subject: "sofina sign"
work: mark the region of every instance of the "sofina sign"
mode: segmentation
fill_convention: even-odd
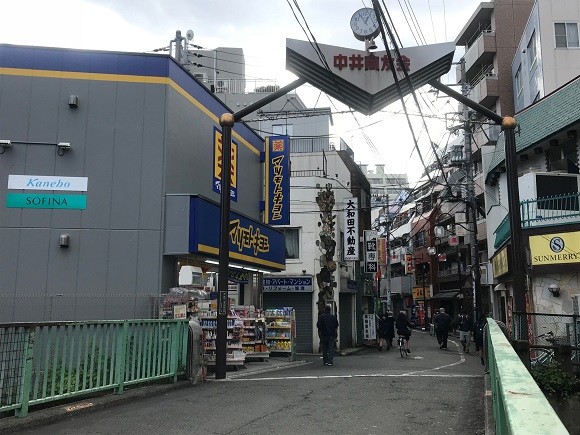
[[[87,197],[82,194],[40,193],[33,192],[23,193],[9,192],[6,196],[6,208],[13,208],[57,209],[86,209]],[[9,175],[8,180],[8,189],[30,191],[73,192],[87,192],[88,177],[68,177],[33,175]]]

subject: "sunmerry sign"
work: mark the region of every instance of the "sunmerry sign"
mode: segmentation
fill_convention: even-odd
[[[531,254],[531,262],[532,266],[580,263],[580,232],[570,232],[566,233],[558,233],[539,235],[529,237],[529,242]]]

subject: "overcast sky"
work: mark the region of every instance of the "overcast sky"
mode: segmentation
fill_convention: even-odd
[[[370,0],[231,0],[227,1],[205,0],[30,0],[24,1],[0,0],[3,22],[0,28],[0,43],[142,52],[168,45],[177,30],[194,32],[194,44],[210,49],[218,47],[241,47],[245,54],[247,75],[252,78],[273,79],[283,86],[296,78],[285,70],[285,38],[307,39],[303,29],[308,26],[318,43],[362,49],[363,45],[353,37],[349,24],[352,13],[363,7],[372,7]],[[356,162],[371,164],[384,162],[387,171],[395,173],[407,172],[413,180],[421,174],[421,167],[406,120],[398,103],[372,116],[343,114],[334,116],[333,133],[339,135],[354,149]],[[453,41],[480,2],[473,0],[381,0],[387,7],[403,45],[407,47],[419,45]],[[444,146],[449,138],[443,121],[432,119],[428,121],[428,136],[418,116],[413,116],[413,122],[423,155],[430,161],[430,140]],[[307,105],[342,111],[345,107],[309,86],[303,86],[296,91]],[[444,113],[455,111],[457,105],[446,97],[438,98],[425,87],[422,92],[424,99],[434,102],[423,106],[423,113],[444,117]],[[409,100],[408,111],[418,113],[413,103]],[[444,83],[453,80],[453,75],[443,77]],[[458,48],[456,55],[457,60],[462,53]],[[385,49],[377,39],[379,50]],[[408,10],[414,13],[412,20]],[[302,27],[293,14],[298,16]]]

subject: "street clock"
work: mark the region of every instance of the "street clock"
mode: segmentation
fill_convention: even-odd
[[[351,18],[350,23],[351,28],[356,39],[362,41],[369,40],[378,35],[380,30],[377,18],[373,8],[363,8],[356,11]]]

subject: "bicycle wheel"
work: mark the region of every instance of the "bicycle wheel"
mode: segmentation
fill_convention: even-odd
[[[400,352],[400,356],[403,357],[406,355],[406,350],[405,348],[403,339],[400,337],[398,341],[398,344]]]
[[[554,355],[553,351],[550,349],[546,349],[539,348],[530,350],[530,364],[532,368],[545,365],[549,365],[553,361]]]

